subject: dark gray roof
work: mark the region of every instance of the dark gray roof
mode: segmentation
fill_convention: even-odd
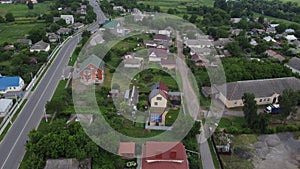
[[[285,64],[290,67],[299,71],[300,71],[300,59],[296,57],[292,57],[294,58],[290,59],[288,63]]]
[[[158,89],[155,89],[151,91],[149,95],[149,100],[150,100],[157,95],[160,94],[166,99],[168,99],[168,98],[167,94],[163,91]]]
[[[38,42],[33,45],[30,49],[33,50],[39,50],[46,49],[49,45],[49,43],[47,43],[41,40],[41,41]]]
[[[255,80],[241,81],[226,83],[226,92],[227,90],[226,96],[223,92],[223,96],[224,94],[228,100],[237,100],[241,99],[245,92],[246,93],[253,93],[257,98],[264,97],[269,97],[276,93],[281,94],[285,89],[289,89],[300,90],[300,79],[298,79],[294,77],[288,77],[284,78],[267,79]]]

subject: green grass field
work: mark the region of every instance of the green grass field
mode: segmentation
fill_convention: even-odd
[[[40,28],[45,27],[45,23],[39,23],[21,24],[17,24],[11,23],[13,24],[8,24],[2,23],[4,24],[0,24],[0,44],[6,42],[13,42],[20,38],[23,38],[24,36],[24,35],[28,34],[31,29],[33,28],[40,27]]]
[[[1,23],[0,26],[0,43],[9,42],[15,42],[16,40],[17,39],[22,38],[27,34],[28,34],[31,29],[36,27],[40,28],[45,27],[45,24],[43,20],[37,20],[37,15],[38,17],[41,13],[42,14],[50,12],[50,5],[53,3],[49,1],[48,2],[38,3],[39,4],[34,4],[34,9],[30,10],[28,8],[26,4],[0,4],[0,15],[4,17],[6,13],[11,12],[14,16],[16,21],[13,23]]]
[[[37,14],[35,15],[43,14],[49,12],[50,12],[50,7],[51,3],[49,0],[48,2],[38,3],[39,4],[34,4],[34,9],[30,10],[28,8],[26,4],[0,4],[0,14],[1,16],[5,16],[6,13],[10,12],[14,15],[16,19],[18,18],[22,18],[27,16],[30,15]]]
[[[186,10],[186,6],[213,6],[213,0],[144,0],[142,1],[138,1],[138,3],[142,3],[146,5],[155,6],[159,6],[160,8],[163,12],[167,12],[169,8],[175,8],[179,11],[181,12],[185,12]]]

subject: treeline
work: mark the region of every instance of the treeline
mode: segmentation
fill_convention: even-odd
[[[216,7],[224,10],[229,13],[234,14],[234,17],[242,17],[243,13],[237,11],[243,11],[246,9],[258,13],[274,17],[284,19],[295,22],[299,23],[300,21],[300,6],[295,2],[286,2],[286,3],[279,0],[244,0],[231,1],[221,0],[215,0],[214,7]]]
[[[27,169],[31,169],[33,168],[40,169],[44,168],[47,159],[70,158],[75,158],[79,160],[82,160],[86,158],[92,158],[93,163],[93,168],[105,168],[109,169],[120,168],[124,166],[124,162],[120,156],[114,155],[104,150],[99,146],[92,141],[86,134],[79,123],[73,123],[67,127],[66,123],[66,119],[57,119],[52,122],[52,124],[47,125],[43,125],[43,127],[37,131],[34,130],[30,132],[29,136],[30,140],[26,146],[26,150],[27,152],[25,158],[22,162],[20,168]]]
[[[283,65],[279,64],[271,64],[268,62],[261,62],[253,60],[254,61],[250,61],[245,58],[222,58],[221,60],[223,65],[226,77],[226,81],[228,82],[232,82],[246,80],[253,80],[260,79],[277,78],[295,76],[297,75],[291,72],[291,70]],[[199,87],[204,86],[210,86],[210,79],[208,75],[207,71],[205,67],[196,67],[192,61],[188,61],[188,64],[196,78]]]

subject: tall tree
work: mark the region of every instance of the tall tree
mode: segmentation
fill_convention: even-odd
[[[14,22],[15,20],[15,19],[12,13],[8,12],[10,13],[8,13],[5,15],[6,21],[7,22]]]
[[[255,122],[257,118],[257,107],[255,99],[255,95],[252,93],[244,93],[243,97],[242,98],[244,106],[243,108],[244,116],[246,120],[247,124],[250,128],[254,128]]]
[[[280,112],[283,121],[285,122],[286,118],[292,113],[296,113],[297,112],[298,96],[297,92],[291,89],[287,89],[283,91],[283,92],[279,97],[279,101],[281,113]]]
[[[32,1],[28,1],[27,5],[29,10],[30,8],[32,10],[34,7],[34,5]]]

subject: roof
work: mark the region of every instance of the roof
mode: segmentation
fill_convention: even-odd
[[[287,35],[285,38],[288,40],[292,41],[293,40],[297,40],[297,36],[296,38],[295,35]]]
[[[78,162],[78,160],[74,158],[70,159],[49,159],[46,161],[46,165],[44,169],[76,169],[80,168],[91,169],[91,159],[86,159],[80,162]]]
[[[18,39],[17,42],[20,43],[31,44],[33,42],[29,39]]]
[[[240,100],[244,94],[245,93],[252,93],[258,98],[265,97],[269,97],[276,93],[280,94],[286,89],[300,90],[300,79],[298,79],[294,77],[286,77],[284,78],[265,79],[255,80],[240,81],[234,82],[226,83],[226,89],[227,93],[226,94],[226,98],[229,100]]]
[[[264,52],[266,53],[264,54],[266,54],[271,57],[278,59],[279,61],[283,61],[285,58],[281,55],[272,50],[268,50]]]
[[[104,28],[113,29],[117,27],[118,27],[119,22],[115,20],[111,20],[111,21],[106,20],[102,27]]]
[[[184,145],[182,143],[178,142],[145,142],[147,143],[143,146],[143,150],[142,154],[143,158],[142,161],[142,165],[143,169],[189,169],[188,164],[187,157]]]
[[[21,77],[19,76],[4,76],[0,77],[0,90],[6,90],[7,87],[16,86],[16,87],[19,86]]]
[[[156,56],[160,58],[167,58],[167,51],[163,49],[154,48],[150,48],[149,51],[149,55],[153,53],[155,53]]]
[[[167,92],[169,91],[169,88],[162,82],[158,82],[156,83],[152,86],[151,90],[158,89],[163,90]]]
[[[69,28],[61,28],[56,32],[59,34],[66,34],[70,32],[72,30]]]
[[[4,112],[8,109],[6,108],[14,101],[11,99],[0,99],[0,113]]]
[[[166,35],[161,34],[157,34],[155,35],[154,35],[153,39],[156,40],[161,40],[170,41],[173,39],[171,38]]]
[[[135,154],[135,143],[133,142],[120,142],[118,154],[122,155],[123,154]]]
[[[45,42],[41,40],[41,41],[38,42],[33,45],[30,49],[33,50],[45,50],[50,44]]]
[[[290,59],[288,63],[285,64],[290,67],[299,71],[300,71],[300,59],[296,57],[294,57]]]
[[[133,58],[129,58],[124,60],[124,64],[138,65],[141,65],[141,60],[139,59]]]
[[[175,60],[171,60],[165,59],[167,60],[161,60],[161,65],[175,65],[176,64]]]
[[[103,59],[101,59],[95,55],[93,55],[91,56],[86,59],[81,63],[80,62],[80,67],[79,72],[80,72],[86,68],[89,64],[91,64],[102,70],[104,69],[104,62],[101,60]]]
[[[166,94],[163,90],[157,89],[155,89],[151,91],[149,95],[149,100],[151,100],[151,99],[159,94],[162,95],[165,99],[169,99],[168,98],[167,92]]]

